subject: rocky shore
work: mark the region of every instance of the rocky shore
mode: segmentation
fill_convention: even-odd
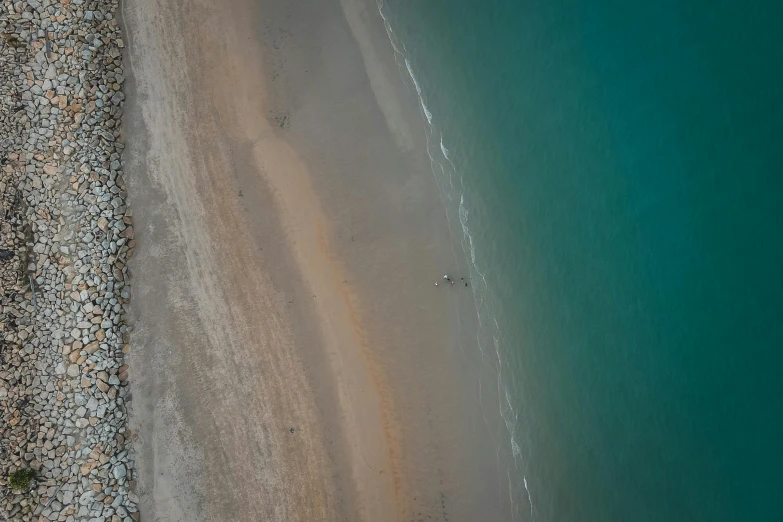
[[[121,163],[121,124],[123,100],[122,40],[117,19],[118,0],[29,0],[0,3],[0,292],[0,520],[127,522],[139,520],[133,479],[134,469],[126,420],[130,397],[127,386],[128,369],[122,360],[129,349],[125,315],[130,296],[127,262],[135,244]],[[36,472],[27,489],[13,489],[8,479],[19,470]]]

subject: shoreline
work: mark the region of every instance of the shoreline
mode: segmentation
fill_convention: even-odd
[[[443,142],[448,137],[459,142],[460,129],[448,128],[442,125],[444,114],[436,113],[429,101],[436,101],[437,95],[430,92],[429,97],[422,87],[414,52],[395,31],[401,29],[391,24],[389,8],[383,0],[376,0],[378,12],[383,22],[386,44],[398,71],[397,80],[405,85],[408,97],[413,100],[415,114],[407,120],[418,121],[421,127],[420,144],[425,151],[438,192],[450,240],[441,248],[440,259],[452,259],[455,266],[462,266],[471,289],[468,298],[455,303],[451,313],[460,326],[460,334],[452,342],[459,347],[459,355],[464,361],[460,366],[467,388],[473,387],[478,396],[478,403],[464,410],[480,413],[484,420],[484,427],[472,435],[492,439],[497,472],[494,478],[487,472],[485,480],[508,492],[507,498],[495,498],[496,503],[501,506],[497,516],[517,520],[528,512],[534,520],[536,510],[527,481],[525,459],[519,446],[521,434],[517,432],[520,408],[510,403],[508,382],[502,378],[506,362],[494,343],[501,334],[493,310],[494,292],[488,287],[486,267],[483,272],[474,259],[474,237],[481,225],[474,222],[473,216],[476,193],[470,195],[463,184],[462,174],[452,160],[453,150],[449,150]],[[466,402],[474,401],[477,396],[467,393]],[[379,103],[381,94],[376,92]]]

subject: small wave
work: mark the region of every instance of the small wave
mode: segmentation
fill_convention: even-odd
[[[443,137],[441,133],[440,145],[441,151],[446,160],[450,161],[451,163],[451,160],[449,156],[449,151],[445,146],[443,142]]]
[[[426,106],[423,100],[421,100],[421,105],[424,112],[429,123],[432,124],[432,115]]]
[[[532,497],[528,484],[526,476],[523,476],[523,481],[524,487],[528,496],[528,500],[530,508],[531,518],[531,519],[535,519]]]
[[[460,222],[464,228],[466,227],[469,214],[467,209],[464,204],[464,196],[460,196],[459,211]]]
[[[468,222],[469,212],[464,203],[464,196],[461,194],[458,211],[459,219],[463,233],[463,238],[467,239],[470,260],[475,271],[481,275],[483,280],[483,275],[479,270],[476,264],[476,252],[471,233],[470,235],[470,230],[468,226]]]
[[[429,124],[432,125],[432,114],[428,109],[423,98],[422,90],[414,73],[410,64],[410,62],[406,57],[405,60],[406,67],[411,78],[414,84],[419,100],[422,109],[426,117]]]
[[[416,77],[412,70],[412,68],[410,64],[410,62],[406,57],[404,61],[408,72],[414,84],[417,93],[421,98],[422,92],[420,86]]]

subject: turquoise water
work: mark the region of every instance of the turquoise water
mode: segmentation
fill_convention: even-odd
[[[472,278],[481,330],[476,346],[497,370],[508,399],[498,406],[507,425],[507,440],[516,448],[515,519],[546,521],[783,521],[783,124],[783,5],[779,2],[642,2],[554,0],[546,1],[388,0],[381,9],[391,28],[403,79],[415,90],[412,73],[427,111],[421,123],[457,240],[472,260]]]

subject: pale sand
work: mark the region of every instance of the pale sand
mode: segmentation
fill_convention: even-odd
[[[475,363],[469,354],[456,362],[456,331],[448,325],[453,295],[432,292],[432,277],[444,267],[437,260],[448,242],[433,183],[410,116],[412,103],[403,95],[373,1],[308,1],[127,0],[123,9],[131,76],[124,126],[129,147],[125,159],[139,247],[133,263],[132,412],[139,472],[138,487],[143,519],[167,521],[346,520],[499,520],[502,491],[490,478],[496,466],[491,446],[476,443],[484,437],[474,394],[458,386],[463,371]]]

